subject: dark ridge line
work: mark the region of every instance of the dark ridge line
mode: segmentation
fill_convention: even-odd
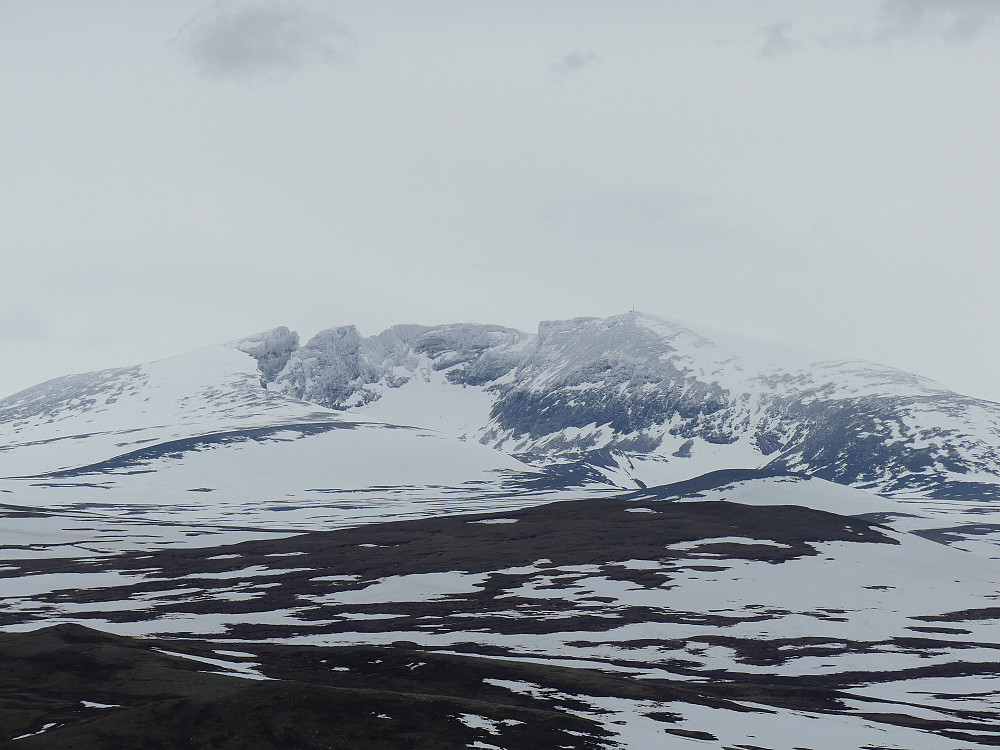
[[[144,429],[161,429],[167,427],[167,425],[151,425],[147,427],[132,428],[125,430],[103,430],[95,432],[72,434],[74,435],[65,435],[2,446],[0,446],[0,452],[41,445],[45,445],[68,440],[77,440],[90,438],[95,436],[108,435],[124,435],[142,431]],[[152,438],[141,442],[149,442],[156,439]]]
[[[658,485],[614,496],[613,499],[626,500],[653,499],[660,500],[672,497],[681,497],[702,491],[716,489],[732,483],[754,479],[762,479],[782,477],[801,479],[809,479],[812,475],[777,467],[763,467],[754,469],[724,469],[714,470],[692,478],[662,485]]]
[[[147,461],[171,455],[178,457],[185,452],[196,451],[213,444],[228,444],[250,440],[258,440],[266,438],[273,434],[285,431],[299,432],[301,436],[318,434],[338,429],[353,429],[363,425],[376,424],[391,429],[414,429],[407,427],[388,424],[361,422],[324,421],[320,422],[305,422],[221,431],[172,440],[141,448],[98,462],[78,467],[39,474],[9,477],[3,479],[53,479],[74,477],[101,473],[137,465]]]

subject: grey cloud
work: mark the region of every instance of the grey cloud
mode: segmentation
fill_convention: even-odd
[[[884,44],[899,40],[921,37],[937,37],[953,43],[964,42],[975,38],[1000,18],[1000,0],[881,0],[876,10],[874,23],[822,34],[810,34],[798,37],[792,33],[794,23],[789,19],[780,19],[759,29],[752,39],[760,43],[758,58],[770,60],[798,51],[808,45],[816,44],[830,51],[848,50],[873,44]]]
[[[266,1],[242,2],[223,0],[213,4],[186,24],[172,41],[189,54],[202,73],[212,77],[250,77],[264,73],[295,71],[309,64],[345,62],[349,56],[351,35],[348,29],[335,21],[328,13],[315,10],[303,3]]]
[[[874,35],[876,41],[884,42],[899,38],[920,35],[940,36],[951,42],[967,41],[977,36],[1000,15],[1000,3],[996,0],[882,0],[879,11],[881,23]]]
[[[579,71],[586,67],[599,63],[600,59],[594,52],[585,52],[573,51],[560,59],[552,65],[553,71],[558,79],[562,79],[569,75]]]
[[[790,36],[792,22],[787,19],[781,19],[759,29],[758,36],[763,38],[758,54],[760,58],[769,60],[794,52],[802,47],[802,43]]]

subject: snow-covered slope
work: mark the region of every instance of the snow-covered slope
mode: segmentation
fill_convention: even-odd
[[[529,481],[538,475],[517,459],[484,446],[421,427],[380,423],[345,415],[262,387],[261,372],[267,373],[267,349],[287,328],[243,340],[140,366],[65,377],[36,386],[0,401],[0,478],[0,489],[22,504],[45,505],[87,502],[176,505],[193,502],[191,492],[211,493],[211,504],[315,498],[346,490],[411,486],[425,488],[462,487],[471,490],[497,489],[517,475]]]
[[[91,464],[144,446],[203,434],[289,424],[328,422],[338,418],[330,410],[270,393],[260,387],[256,362],[233,347],[221,346],[144,365],[64,377],[30,388],[0,401],[0,419],[3,446],[0,450],[0,476],[18,476],[44,473]]]

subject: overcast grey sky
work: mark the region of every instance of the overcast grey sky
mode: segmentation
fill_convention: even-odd
[[[308,337],[322,328],[355,322],[367,335],[399,322],[493,322],[533,330],[539,320],[639,310],[887,363],[926,375],[962,392],[1000,401],[1000,348],[996,347],[1000,165],[1000,0],[756,0],[575,0],[471,2],[114,0],[0,0],[0,395],[67,373],[148,361],[286,324]]]

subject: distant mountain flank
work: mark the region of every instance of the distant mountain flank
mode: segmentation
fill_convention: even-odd
[[[471,481],[481,488],[643,487],[679,481],[720,469],[762,469],[808,475],[888,495],[983,499],[1000,497],[1000,404],[958,395],[925,378],[871,362],[829,359],[803,348],[757,341],[634,312],[611,317],[542,322],[535,334],[492,324],[400,325],[366,338],[352,325],[323,330],[302,345],[296,333],[282,326],[235,342],[149,364],[56,379],[0,400],[0,478],[85,478],[99,488],[137,484],[140,472],[171,478],[170,491],[228,488],[233,499],[261,491],[276,497],[302,497],[303,493],[382,486],[462,486]]]
[[[427,410],[452,399],[449,390],[474,388],[484,397],[478,414],[465,413],[462,424],[447,424],[441,415],[428,417],[435,425],[515,456],[532,465],[587,463],[614,481],[648,483],[698,474],[685,468],[759,467],[767,464],[889,494],[916,493],[946,496],[991,492],[1000,475],[1000,405],[956,394],[925,378],[882,365],[856,360],[830,360],[801,348],[747,340],[640,313],[629,313],[608,318],[581,318],[541,323],[537,335],[495,325],[395,326],[375,336],[362,337],[354,326],[327,329],[300,346],[297,335],[283,327],[237,342],[237,348],[257,359],[262,384],[269,390],[347,414],[391,420],[419,410],[413,402],[427,401]]]

